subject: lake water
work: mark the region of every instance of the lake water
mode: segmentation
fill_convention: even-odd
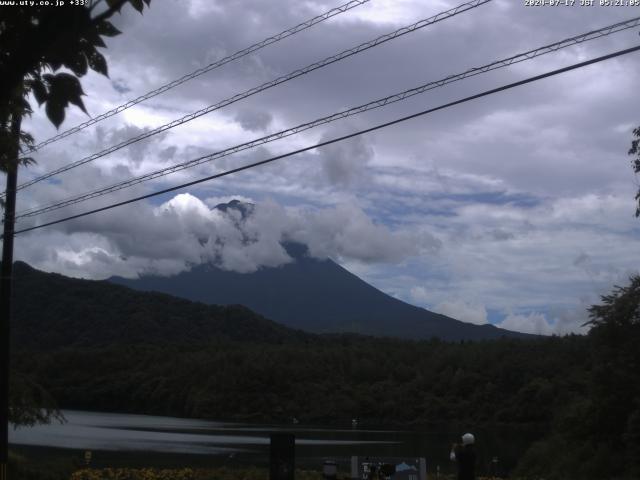
[[[414,463],[418,457],[425,457],[430,471],[440,464],[442,471],[449,471],[451,467],[448,456],[450,446],[461,432],[380,429],[347,427],[342,429],[295,425],[262,425],[220,422],[166,417],[73,411],[62,411],[68,422],[10,430],[10,444],[22,446],[109,452],[108,458],[113,459],[115,454],[148,458],[169,455],[205,456],[216,460],[218,464],[239,463],[262,465],[268,461],[269,435],[276,432],[289,432],[296,436],[296,464],[321,466],[324,459],[337,459],[346,470],[351,455],[376,459],[392,459]],[[476,432],[479,461],[484,463],[497,454],[507,466],[512,463],[526,446],[521,442],[514,442],[518,435]]]

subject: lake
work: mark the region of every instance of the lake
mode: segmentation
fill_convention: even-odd
[[[268,461],[269,435],[276,432],[294,433],[296,440],[296,464],[320,468],[324,459],[336,459],[343,470],[348,471],[349,456],[369,457],[373,460],[381,459],[414,463],[418,457],[426,457],[429,471],[434,471],[437,465],[444,472],[453,469],[448,457],[451,443],[463,432],[382,429],[374,428],[327,428],[299,425],[260,425],[153,416],[75,411],[62,411],[68,422],[10,430],[10,444],[24,448],[40,449],[91,450],[97,463],[107,462],[122,464],[123,459],[135,459],[136,464],[153,459],[153,463],[171,458],[186,465],[207,463],[216,465],[241,464],[265,465]],[[474,431],[477,439],[479,463],[485,462],[497,455],[507,468],[527,446],[519,432],[493,433]]]

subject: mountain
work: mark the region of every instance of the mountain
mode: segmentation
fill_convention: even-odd
[[[22,262],[16,262],[14,266],[13,311],[11,330],[13,346],[19,350],[53,350],[59,348],[99,347],[111,345],[156,344],[203,344],[213,341],[235,341],[269,343],[277,343],[309,340],[313,335],[287,328],[264,318],[242,306],[214,306],[197,303],[160,293],[141,292],[107,282],[76,279],[37,270]]]
[[[294,243],[283,245],[294,261],[278,267],[262,268],[252,273],[241,273],[226,271],[209,264],[199,265],[177,275],[169,277],[146,275],[136,279],[112,277],[111,282],[142,291],[155,291],[211,305],[241,304],[285,326],[315,333],[344,332],[409,339],[429,339],[435,337],[445,340],[482,340],[499,338],[503,336],[524,338],[530,335],[504,330],[491,325],[478,325],[467,323],[405,303],[384,293],[365,282],[330,259],[319,260],[308,256],[306,246]],[[215,207],[224,212],[234,208],[244,217],[251,214],[251,206],[235,201]]]

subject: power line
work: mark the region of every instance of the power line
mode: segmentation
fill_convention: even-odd
[[[164,194],[243,171],[263,165],[304,152],[342,141],[403,122],[480,98],[570,71],[640,50],[640,45],[602,56],[548,72],[516,82],[511,83],[429,109],[391,121],[362,130],[290,152],[229,170],[200,179],[127,200],[102,207],[42,224],[14,231],[14,235],[31,231],[76,219]]]
[[[66,137],[71,135],[140,103],[163,93],[199,76],[257,51],[263,48],[309,28],[326,20],[370,1],[371,0],[352,0],[346,3],[270,37],[194,71],[158,88],[125,103],[115,108],[90,119],[48,139],[30,148],[28,151],[32,152]]]
[[[398,102],[433,89],[470,77],[525,61],[581,43],[635,27],[640,26],[640,16],[632,19],[617,23],[563,40],[478,67],[472,68],[462,73],[451,75],[439,80],[430,82],[414,88],[327,116],[220,151],[202,156],[173,166],[168,167],[64,200],[42,207],[34,207],[17,214],[16,219],[30,217],[49,212],[124,189],[151,180],[246,150],[261,145],[302,132],[311,128]]]
[[[101,151],[35,178],[18,186],[18,191],[39,182],[107,155],[127,146],[190,121],[270,88],[344,59],[402,36],[485,4],[493,0],[473,0],[456,7],[379,37],[302,68],[224,100],[182,117],[169,123],[146,132]]]

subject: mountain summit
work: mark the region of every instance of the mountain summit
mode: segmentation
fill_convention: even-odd
[[[307,247],[298,243],[282,244],[293,261],[277,267],[263,267],[252,273],[241,273],[224,270],[210,264],[194,266],[191,270],[169,277],[146,275],[136,279],[112,277],[110,281],[139,290],[161,292],[201,303],[226,305],[241,304],[270,319],[290,327],[316,333],[345,332],[410,339],[428,339],[435,337],[445,340],[482,340],[503,337],[529,337],[529,335],[503,330],[491,325],[478,325],[467,323],[405,303],[384,293],[365,282],[330,259],[317,259],[307,255]],[[236,201],[214,207],[221,211],[236,210],[244,217],[251,214],[252,205]]]

